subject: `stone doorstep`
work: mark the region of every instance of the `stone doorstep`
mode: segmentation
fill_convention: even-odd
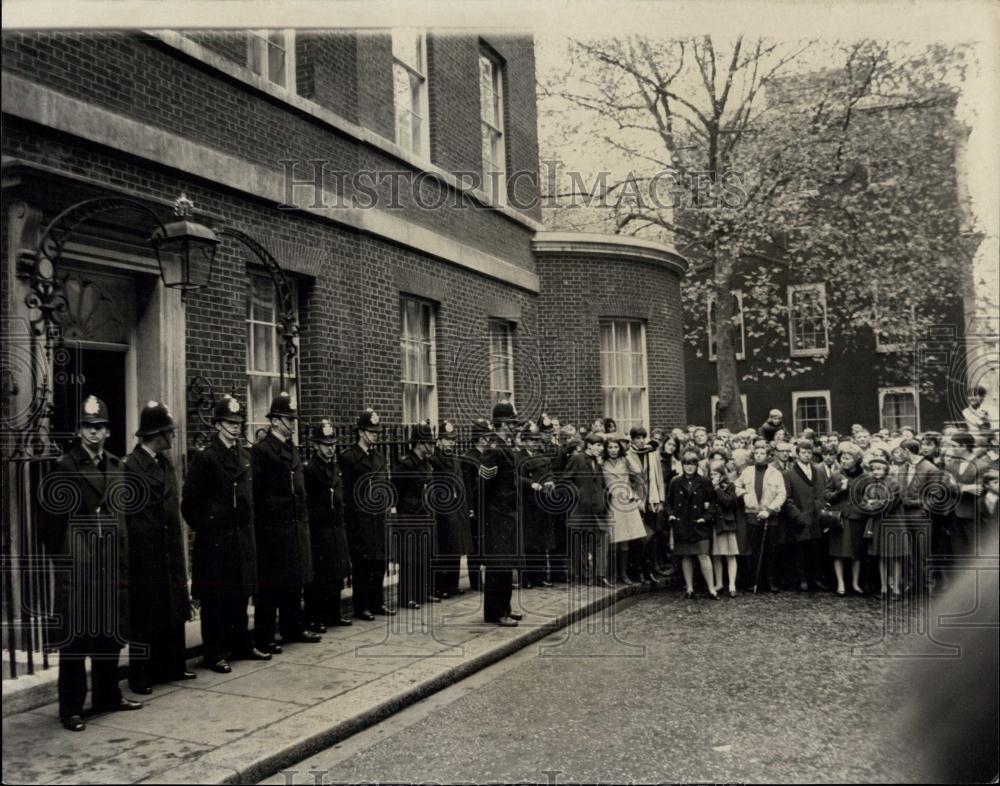
[[[489,630],[479,638],[498,640],[471,647],[470,656],[444,664],[430,655],[398,671],[356,688],[358,700],[367,694],[368,702],[354,711],[346,710],[344,696],[336,697],[283,719],[172,769],[156,772],[140,783],[188,782],[237,784],[258,782],[381,721],[399,711],[501,660],[507,656],[620,600],[643,591],[640,585],[618,587],[556,617],[546,625]]]
[[[35,665],[35,674],[21,674],[15,679],[3,679],[0,685],[2,689],[2,717],[29,711],[57,701],[58,653],[49,653],[49,669],[41,669],[41,653],[37,651],[34,655]],[[199,658],[202,650],[200,621],[194,620],[185,623],[186,656],[188,660]],[[351,589],[345,589],[341,596],[341,609],[344,616],[350,617],[353,612]],[[397,584],[398,573],[388,577],[384,586],[391,600]],[[122,680],[127,679],[127,647],[122,653],[119,671]],[[22,651],[16,651],[19,669],[26,668]],[[249,629],[253,630],[253,607],[249,607]],[[5,650],[3,668],[7,674],[9,651]],[[467,592],[469,587],[467,578],[463,578],[462,583]],[[89,676],[90,664],[88,659],[86,667]]]

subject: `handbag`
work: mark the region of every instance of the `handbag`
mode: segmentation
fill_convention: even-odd
[[[828,503],[817,511],[817,519],[821,529],[824,533],[833,532],[839,532],[843,527],[841,512],[830,507]]]

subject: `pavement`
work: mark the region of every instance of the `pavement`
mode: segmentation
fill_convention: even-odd
[[[613,617],[599,614],[563,630],[363,732],[263,781],[268,784],[436,782],[441,783],[882,783],[986,782],[959,771],[938,742],[948,734],[960,737],[958,757],[988,759],[990,742],[996,752],[996,605],[975,611],[976,592],[967,591],[934,606],[934,643],[918,625],[926,609],[910,604],[884,604],[872,597],[838,598],[831,593],[787,593],[687,601],[677,592],[644,594],[619,605]],[[972,684],[980,685],[995,721],[983,723],[973,710]],[[932,648],[962,645],[963,653],[925,658]],[[995,641],[978,662],[971,657],[981,644],[978,635]],[[943,686],[940,707],[932,698],[935,683]],[[965,613],[965,630],[949,624]]]
[[[53,703],[3,718],[3,783],[243,783],[259,781],[498,661],[555,630],[571,625],[637,591],[636,587],[605,588],[556,586],[515,592],[515,610],[526,615],[518,628],[502,628],[482,622],[482,595],[477,591],[371,623],[356,621],[352,627],[331,629],[318,644],[292,644],[269,662],[234,662],[232,674],[221,675],[196,666],[197,680],[159,685],[149,697],[135,697],[123,687],[126,696],[143,699],[147,705],[141,711],[88,716],[85,732],[69,733],[59,726],[57,706]]]

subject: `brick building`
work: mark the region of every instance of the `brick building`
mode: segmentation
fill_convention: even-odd
[[[94,393],[108,401],[113,417],[110,451],[130,451],[140,403],[154,398],[169,405],[188,449],[207,433],[206,401],[231,389],[247,403],[254,428],[262,426],[270,398],[284,385],[298,401],[304,423],[326,416],[348,429],[362,407],[374,407],[388,424],[483,417],[498,398],[511,395],[521,414],[583,421],[606,415],[658,423],[684,420],[678,281],[687,264],[668,247],[611,238],[549,239],[540,222],[534,56],[531,36],[389,31],[100,32],[8,32],[3,35],[3,248],[2,311],[6,352],[5,419],[5,496],[16,500],[5,526],[14,533],[13,553],[32,522],[29,476],[45,453],[27,446],[72,435],[81,394]],[[192,220],[216,230],[220,238],[210,285],[184,293],[166,286],[149,238],[182,194],[194,202]],[[90,199],[125,199],[52,236],[59,244],[53,319],[62,336],[49,359],[41,351],[40,314],[32,295],[38,245],[55,216]],[[656,303],[634,305],[613,295],[614,285],[650,275]],[[298,326],[293,360],[284,364],[282,319]],[[35,406],[49,389],[55,406],[45,434]],[[277,275],[240,236],[260,245],[282,270]]]

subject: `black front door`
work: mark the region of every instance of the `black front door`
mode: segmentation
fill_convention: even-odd
[[[106,448],[113,454],[124,457],[127,448],[132,442],[126,433],[126,349],[93,348],[82,342],[67,342],[63,351],[56,352],[54,378],[54,410],[52,418],[53,436],[64,448],[71,444],[78,430],[81,407],[87,396],[93,395],[103,400],[108,407],[111,432]]]

